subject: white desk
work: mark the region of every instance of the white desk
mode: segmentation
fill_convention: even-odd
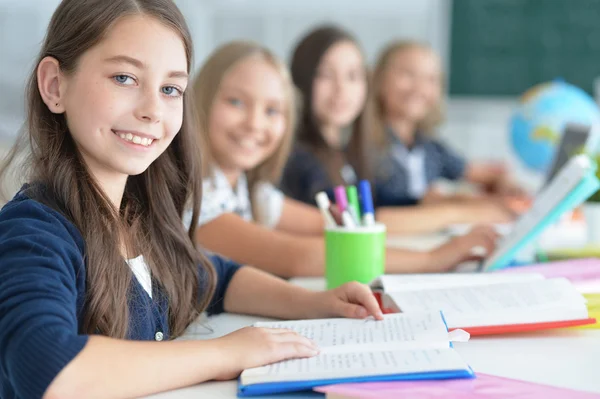
[[[454,346],[475,371],[563,387],[600,393],[600,374],[598,370],[598,362],[600,358],[600,330],[560,330],[492,337],[476,337],[465,343],[458,343]],[[183,339],[206,339],[218,337],[263,319],[255,317],[227,314],[223,314],[207,319],[199,320],[190,327]],[[152,396],[155,399],[228,399],[236,397],[236,382],[213,382]],[[322,278],[298,279],[292,281],[297,284],[312,289],[322,289],[324,282]],[[269,396],[274,399],[287,399],[322,398],[322,395],[311,393]]]

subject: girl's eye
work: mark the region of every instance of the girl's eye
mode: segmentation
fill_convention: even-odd
[[[280,114],[282,112],[278,109],[280,108],[272,107],[268,107],[266,111],[267,115],[271,116],[275,116]]]
[[[237,107],[242,105],[242,101],[236,98],[231,98],[227,101],[232,105]]]
[[[348,76],[350,81],[355,81],[360,79],[360,74],[357,72],[353,72],[355,71],[351,72],[350,72]]]
[[[166,86],[161,89],[163,94],[164,94],[171,97],[179,97],[183,94],[181,90],[174,86]]]
[[[122,85],[130,85],[134,83],[132,78],[130,76],[126,75],[117,75],[112,78],[116,81],[116,82]]]

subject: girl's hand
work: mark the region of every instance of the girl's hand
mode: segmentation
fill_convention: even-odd
[[[461,212],[465,212],[468,213],[468,217],[485,223],[506,223],[513,222],[519,215],[502,200],[497,198],[487,198],[485,199],[480,199],[471,201],[467,204],[462,206]]]
[[[471,230],[468,234],[456,237],[433,251],[433,259],[432,272],[442,272],[451,270],[463,262],[476,260],[480,260],[490,255],[495,249],[498,235],[493,227],[489,226],[477,226]]]
[[[350,282],[339,287],[328,291],[313,293],[312,306],[313,311],[311,316],[314,318],[323,318],[340,317],[362,319],[371,316],[378,320],[384,319],[378,303],[371,290],[367,285],[356,282]]]
[[[221,362],[223,370],[216,379],[220,380],[230,380],[238,377],[243,370],[266,365],[289,359],[313,357],[320,351],[312,341],[288,329],[281,329],[247,327],[214,340],[216,344],[220,347],[223,354],[220,359],[214,359]]]
[[[508,197],[526,197],[528,194],[520,185],[507,175],[503,175],[490,187],[490,191],[495,194]]]
[[[437,203],[442,202],[448,199],[448,196],[446,195],[440,190],[434,187],[431,187],[420,200],[421,205],[422,204],[433,204]]]

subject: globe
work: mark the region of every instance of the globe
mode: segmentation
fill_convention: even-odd
[[[550,167],[556,146],[567,123],[593,124],[600,121],[600,112],[598,106],[586,92],[579,88],[563,81],[557,81],[540,84],[533,87],[524,93],[520,99],[519,104],[511,120],[510,132],[511,144],[517,156],[524,165],[535,171],[546,173]]]

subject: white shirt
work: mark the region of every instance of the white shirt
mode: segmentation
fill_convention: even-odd
[[[281,216],[284,198],[284,194],[269,182],[259,182],[255,184],[252,199],[255,205],[256,215],[256,221],[253,217],[252,208],[247,179],[245,174],[240,175],[234,188],[230,184],[223,172],[219,168],[214,168],[212,176],[203,180],[201,210],[198,222],[199,226],[205,224],[226,213],[234,213],[248,221],[254,221],[268,227],[272,228],[276,226]],[[191,220],[191,209],[184,216],[184,224],[189,227]]]
[[[150,270],[142,254],[138,257],[126,260],[127,263],[131,269],[135,277],[144,290],[148,293],[151,299],[152,297],[152,283]]]
[[[405,147],[396,146],[392,146],[391,153],[395,160],[406,169],[408,176],[408,191],[413,198],[422,198],[427,191],[428,187],[425,168],[425,151],[421,148],[416,148],[409,152]]]

